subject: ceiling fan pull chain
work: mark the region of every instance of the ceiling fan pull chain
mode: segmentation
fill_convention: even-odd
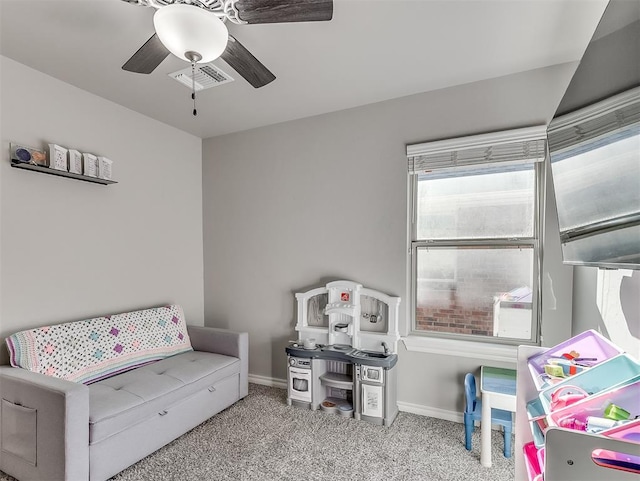
[[[192,70],[192,89],[193,111],[193,116],[197,116],[196,104],[195,83],[195,62],[193,61],[191,62]]]

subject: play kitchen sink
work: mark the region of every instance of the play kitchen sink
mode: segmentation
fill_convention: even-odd
[[[299,341],[292,341],[286,349],[288,364],[288,404],[299,408],[317,410],[346,417],[351,417],[380,425],[390,425],[394,420],[398,411],[396,398],[397,382],[395,367],[397,362],[396,348],[399,337],[397,326],[398,310],[400,299],[369,289],[350,281],[337,281],[320,288],[297,294],[298,316],[296,327],[299,337]]]

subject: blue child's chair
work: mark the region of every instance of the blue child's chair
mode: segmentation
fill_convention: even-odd
[[[465,374],[465,391],[466,405],[464,415],[465,437],[465,446],[467,450],[471,450],[472,444],[471,440],[474,427],[474,421],[480,421],[482,408],[481,400],[477,398],[475,377],[470,373]],[[491,423],[503,426],[504,434],[504,456],[508,458],[511,456],[511,437],[513,425],[512,417],[512,413],[508,411],[497,409],[491,409]]]

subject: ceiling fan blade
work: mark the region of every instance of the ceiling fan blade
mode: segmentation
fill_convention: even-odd
[[[154,34],[122,67],[122,69],[132,72],[144,74],[150,74],[170,53],[162,43],[156,34]]]
[[[259,88],[275,80],[275,75],[271,72],[258,60],[239,42],[233,36],[229,35],[229,40],[226,48],[220,57],[228,64],[254,87]]]
[[[239,14],[240,19],[250,24],[272,23],[295,22],[324,21],[328,21],[332,19],[333,11],[333,0],[238,0],[235,4]]]

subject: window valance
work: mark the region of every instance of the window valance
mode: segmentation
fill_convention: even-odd
[[[632,127],[640,124],[640,87],[627,91],[571,113],[555,118],[549,125],[549,146],[555,157],[568,149],[573,149],[582,144],[593,142],[603,138],[605,143],[610,143],[617,137],[625,137]]]
[[[430,142],[411,145],[407,145],[408,170],[409,174],[416,174],[447,169],[467,168],[490,163],[530,163],[544,160],[546,153],[546,126],[541,126],[532,127]]]

